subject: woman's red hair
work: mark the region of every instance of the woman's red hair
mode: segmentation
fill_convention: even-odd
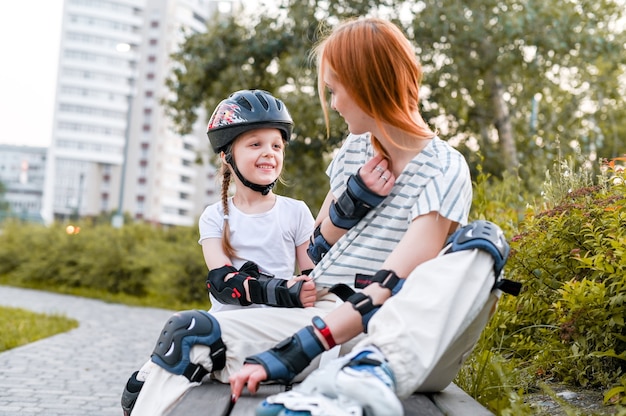
[[[317,44],[313,51],[318,67],[318,91],[328,126],[328,105],[326,97],[326,88],[322,75],[327,64],[332,72],[358,106],[373,118],[388,140],[400,147],[409,149],[419,147],[419,143],[399,143],[386,133],[383,124],[394,126],[420,139],[431,139],[435,134],[419,114],[419,90],[422,74],[421,68],[412,45],[399,28],[391,22],[377,18],[360,18],[343,22]],[[380,145],[374,140],[375,146],[381,151]]]

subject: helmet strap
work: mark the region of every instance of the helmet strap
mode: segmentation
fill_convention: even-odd
[[[272,189],[276,185],[276,180],[269,184],[265,185],[261,185],[253,183],[244,178],[238,169],[235,162],[231,152],[229,151],[225,153],[226,162],[230,164],[237,177],[239,178],[243,185],[257,192],[259,192],[263,195],[267,195]]]

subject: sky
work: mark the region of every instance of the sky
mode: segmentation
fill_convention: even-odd
[[[7,144],[38,146],[49,146],[51,138],[61,27],[63,0],[3,0],[0,4],[0,49],[2,56],[0,69],[0,143]]]

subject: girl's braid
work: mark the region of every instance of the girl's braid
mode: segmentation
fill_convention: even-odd
[[[222,179],[221,198],[224,215],[224,223],[222,237],[222,247],[226,255],[230,258],[236,257],[236,252],[230,242],[229,214],[228,197],[228,193],[231,180],[231,170],[227,164],[222,164]]]

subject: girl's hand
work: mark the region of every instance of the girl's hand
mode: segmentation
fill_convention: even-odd
[[[252,393],[256,393],[259,383],[267,379],[267,374],[263,366],[258,364],[245,364],[239,371],[231,375],[229,378],[231,388],[232,402],[236,401],[241,395],[243,389],[247,384],[248,390]]]
[[[296,282],[300,281],[304,281],[301,288],[299,296],[300,302],[305,308],[313,306],[316,300],[317,294],[316,287],[314,281],[308,276],[306,275],[294,276],[287,284],[287,288],[293,286]]]
[[[395,177],[392,172],[388,169],[389,165],[387,160],[381,155],[376,155],[362,166],[359,171],[359,174],[362,180],[371,191],[379,195],[384,196],[388,195],[391,191],[395,182]]]

